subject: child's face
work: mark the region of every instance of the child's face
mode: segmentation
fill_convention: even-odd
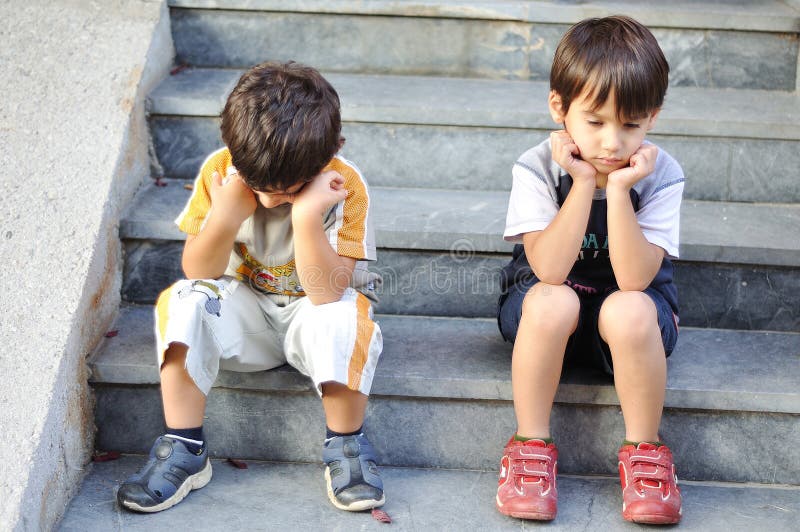
[[[281,191],[260,190],[260,191],[251,189],[256,197],[263,207],[268,208],[272,208],[289,203],[293,203],[296,196],[303,188],[306,184],[306,182],[300,182],[285,190]]]
[[[658,110],[644,117],[620,119],[616,114],[615,97],[611,94],[600,108],[592,110],[594,101],[588,91],[572,101],[567,113],[562,113],[560,96],[552,90],[549,99],[551,115],[556,122],[564,124],[565,129],[579,148],[581,159],[593,165],[599,175],[606,176],[611,172],[627,166],[631,157],[641,146],[647,133],[655,124]]]

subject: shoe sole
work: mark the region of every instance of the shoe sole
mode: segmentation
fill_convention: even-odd
[[[647,515],[636,515],[634,516],[623,514],[623,518],[628,521],[640,524],[653,524],[657,525],[670,524],[677,524],[680,520],[680,516],[677,517],[653,514]]]
[[[508,510],[500,505],[496,498],[496,508],[501,514],[520,519],[544,521],[550,521],[555,520],[556,514],[545,513],[541,512],[525,512]]]
[[[123,505],[127,508],[134,511],[146,513],[153,513],[165,510],[179,503],[192,491],[206,486],[211,479],[212,475],[212,468],[210,460],[208,460],[205,467],[199,472],[193,475],[189,476],[173,495],[158,505],[148,507],[144,507],[132,502],[124,502]]]
[[[356,512],[376,508],[385,504],[385,494],[383,494],[380,500],[371,499],[360,501],[356,501],[348,505],[344,505],[336,499],[331,483],[330,472],[330,468],[326,466],[324,474],[329,499],[335,507],[341,510]]]

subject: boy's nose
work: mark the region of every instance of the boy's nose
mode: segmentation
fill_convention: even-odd
[[[617,151],[621,145],[618,133],[616,132],[609,132],[602,138],[602,146],[603,150],[609,152],[610,154]]]

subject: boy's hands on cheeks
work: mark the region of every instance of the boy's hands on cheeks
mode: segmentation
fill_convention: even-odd
[[[344,187],[345,181],[342,175],[332,169],[315,176],[294,198],[292,208],[292,220],[320,218],[334,205],[344,200],[348,192]]]
[[[619,187],[628,190],[634,186],[639,181],[654,171],[659,148],[652,144],[643,144],[630,158],[629,166],[614,171],[608,174],[607,187]]]
[[[553,160],[563,168],[572,177],[574,182],[581,182],[590,181],[594,188],[597,171],[589,162],[585,161],[580,158],[580,150],[566,130],[560,130],[551,132],[550,136],[552,156]]]
[[[238,173],[232,173],[224,178],[217,172],[213,172],[212,176],[210,193],[214,214],[231,226],[238,227],[255,212],[257,205],[257,200],[250,188],[245,185]]]

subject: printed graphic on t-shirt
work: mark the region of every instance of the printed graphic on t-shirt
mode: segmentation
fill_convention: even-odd
[[[236,270],[240,281],[248,279],[252,287],[263,292],[293,296],[301,296],[305,295],[297,277],[294,258],[285,265],[267,266],[252,257],[244,244],[238,244],[236,248],[238,254],[242,259],[242,263]]]
[[[589,233],[584,236],[582,245],[578,256],[578,260],[596,259],[609,258],[608,245],[608,239],[607,235],[599,235],[595,233]]]

